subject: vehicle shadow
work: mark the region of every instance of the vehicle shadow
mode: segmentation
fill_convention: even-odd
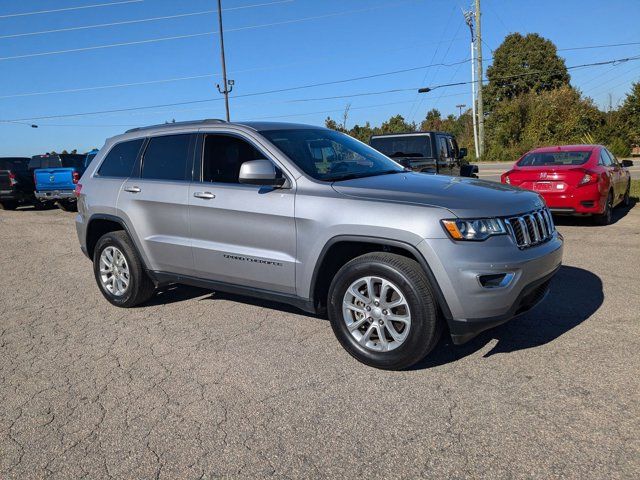
[[[592,223],[592,217],[586,217],[562,215],[553,215],[554,224],[562,226],[587,226],[598,227]],[[627,206],[620,205],[613,209],[611,224],[615,224],[627,215],[634,207],[638,203],[639,199],[631,196],[629,205]]]
[[[149,300],[138,306],[143,307],[162,305],[185,301],[206,295],[211,293],[211,290],[179,284],[172,284],[167,286],[159,288]]]
[[[443,334],[443,338],[435,349],[426,359],[414,366],[413,370],[429,368],[453,362],[472,354],[482,349],[494,339],[498,341],[493,348],[482,356],[486,357],[501,353],[507,353],[537,347],[551,342],[591,317],[603,303],[604,297],[601,278],[585,269],[567,266],[562,266],[551,282],[550,291],[543,302],[530,311],[502,325],[484,332],[466,344],[459,346],[453,345],[447,331]]]

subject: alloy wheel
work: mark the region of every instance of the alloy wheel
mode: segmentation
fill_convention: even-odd
[[[101,253],[99,266],[100,272],[100,278],[102,285],[107,291],[115,296],[121,296],[125,294],[130,284],[130,273],[128,264],[124,255],[117,247],[111,246],[107,246]]]
[[[343,318],[349,332],[359,345],[373,351],[382,352],[394,350],[404,343],[407,338],[411,325],[411,315],[409,306],[404,294],[395,284],[381,277],[374,276],[360,277],[351,284],[345,293],[343,301]]]

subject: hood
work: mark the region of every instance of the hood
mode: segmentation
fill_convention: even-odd
[[[391,202],[420,204],[448,209],[455,215],[461,218],[488,217],[497,217],[513,215],[527,212],[543,206],[544,202],[537,193],[498,183],[469,178],[406,172],[406,173],[383,175],[336,182],[332,185],[335,191],[346,196]]]

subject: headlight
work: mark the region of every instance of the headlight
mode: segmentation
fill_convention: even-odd
[[[501,219],[491,218],[485,219],[462,219],[442,220],[442,224],[453,239],[458,240],[465,240],[478,241],[485,240],[491,236],[505,234],[507,233],[504,223]]]

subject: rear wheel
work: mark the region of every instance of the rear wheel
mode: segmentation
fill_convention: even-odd
[[[597,225],[604,226],[610,224],[612,219],[613,199],[613,193],[610,191],[607,198],[604,210],[602,214],[598,214],[593,216],[593,222]]]
[[[14,210],[18,207],[18,203],[14,201],[4,201],[0,202],[0,209],[5,210]]]
[[[334,278],[329,289],[328,306],[329,317],[335,334],[342,345],[354,358],[368,365],[381,369],[398,370],[406,368],[420,361],[434,348],[441,334],[441,322],[438,318],[436,305],[427,279],[417,262],[399,255],[387,253],[371,253],[355,258],[342,267]]]
[[[58,204],[59,208],[66,212],[76,212],[78,211],[77,207],[77,203],[75,201],[63,200],[58,202]]]
[[[126,308],[138,305],[148,300],[153,294],[155,289],[153,283],[144,270],[142,263],[127,233],[122,230],[105,234],[98,241],[95,248],[93,258],[94,276],[103,295],[113,305]]]

